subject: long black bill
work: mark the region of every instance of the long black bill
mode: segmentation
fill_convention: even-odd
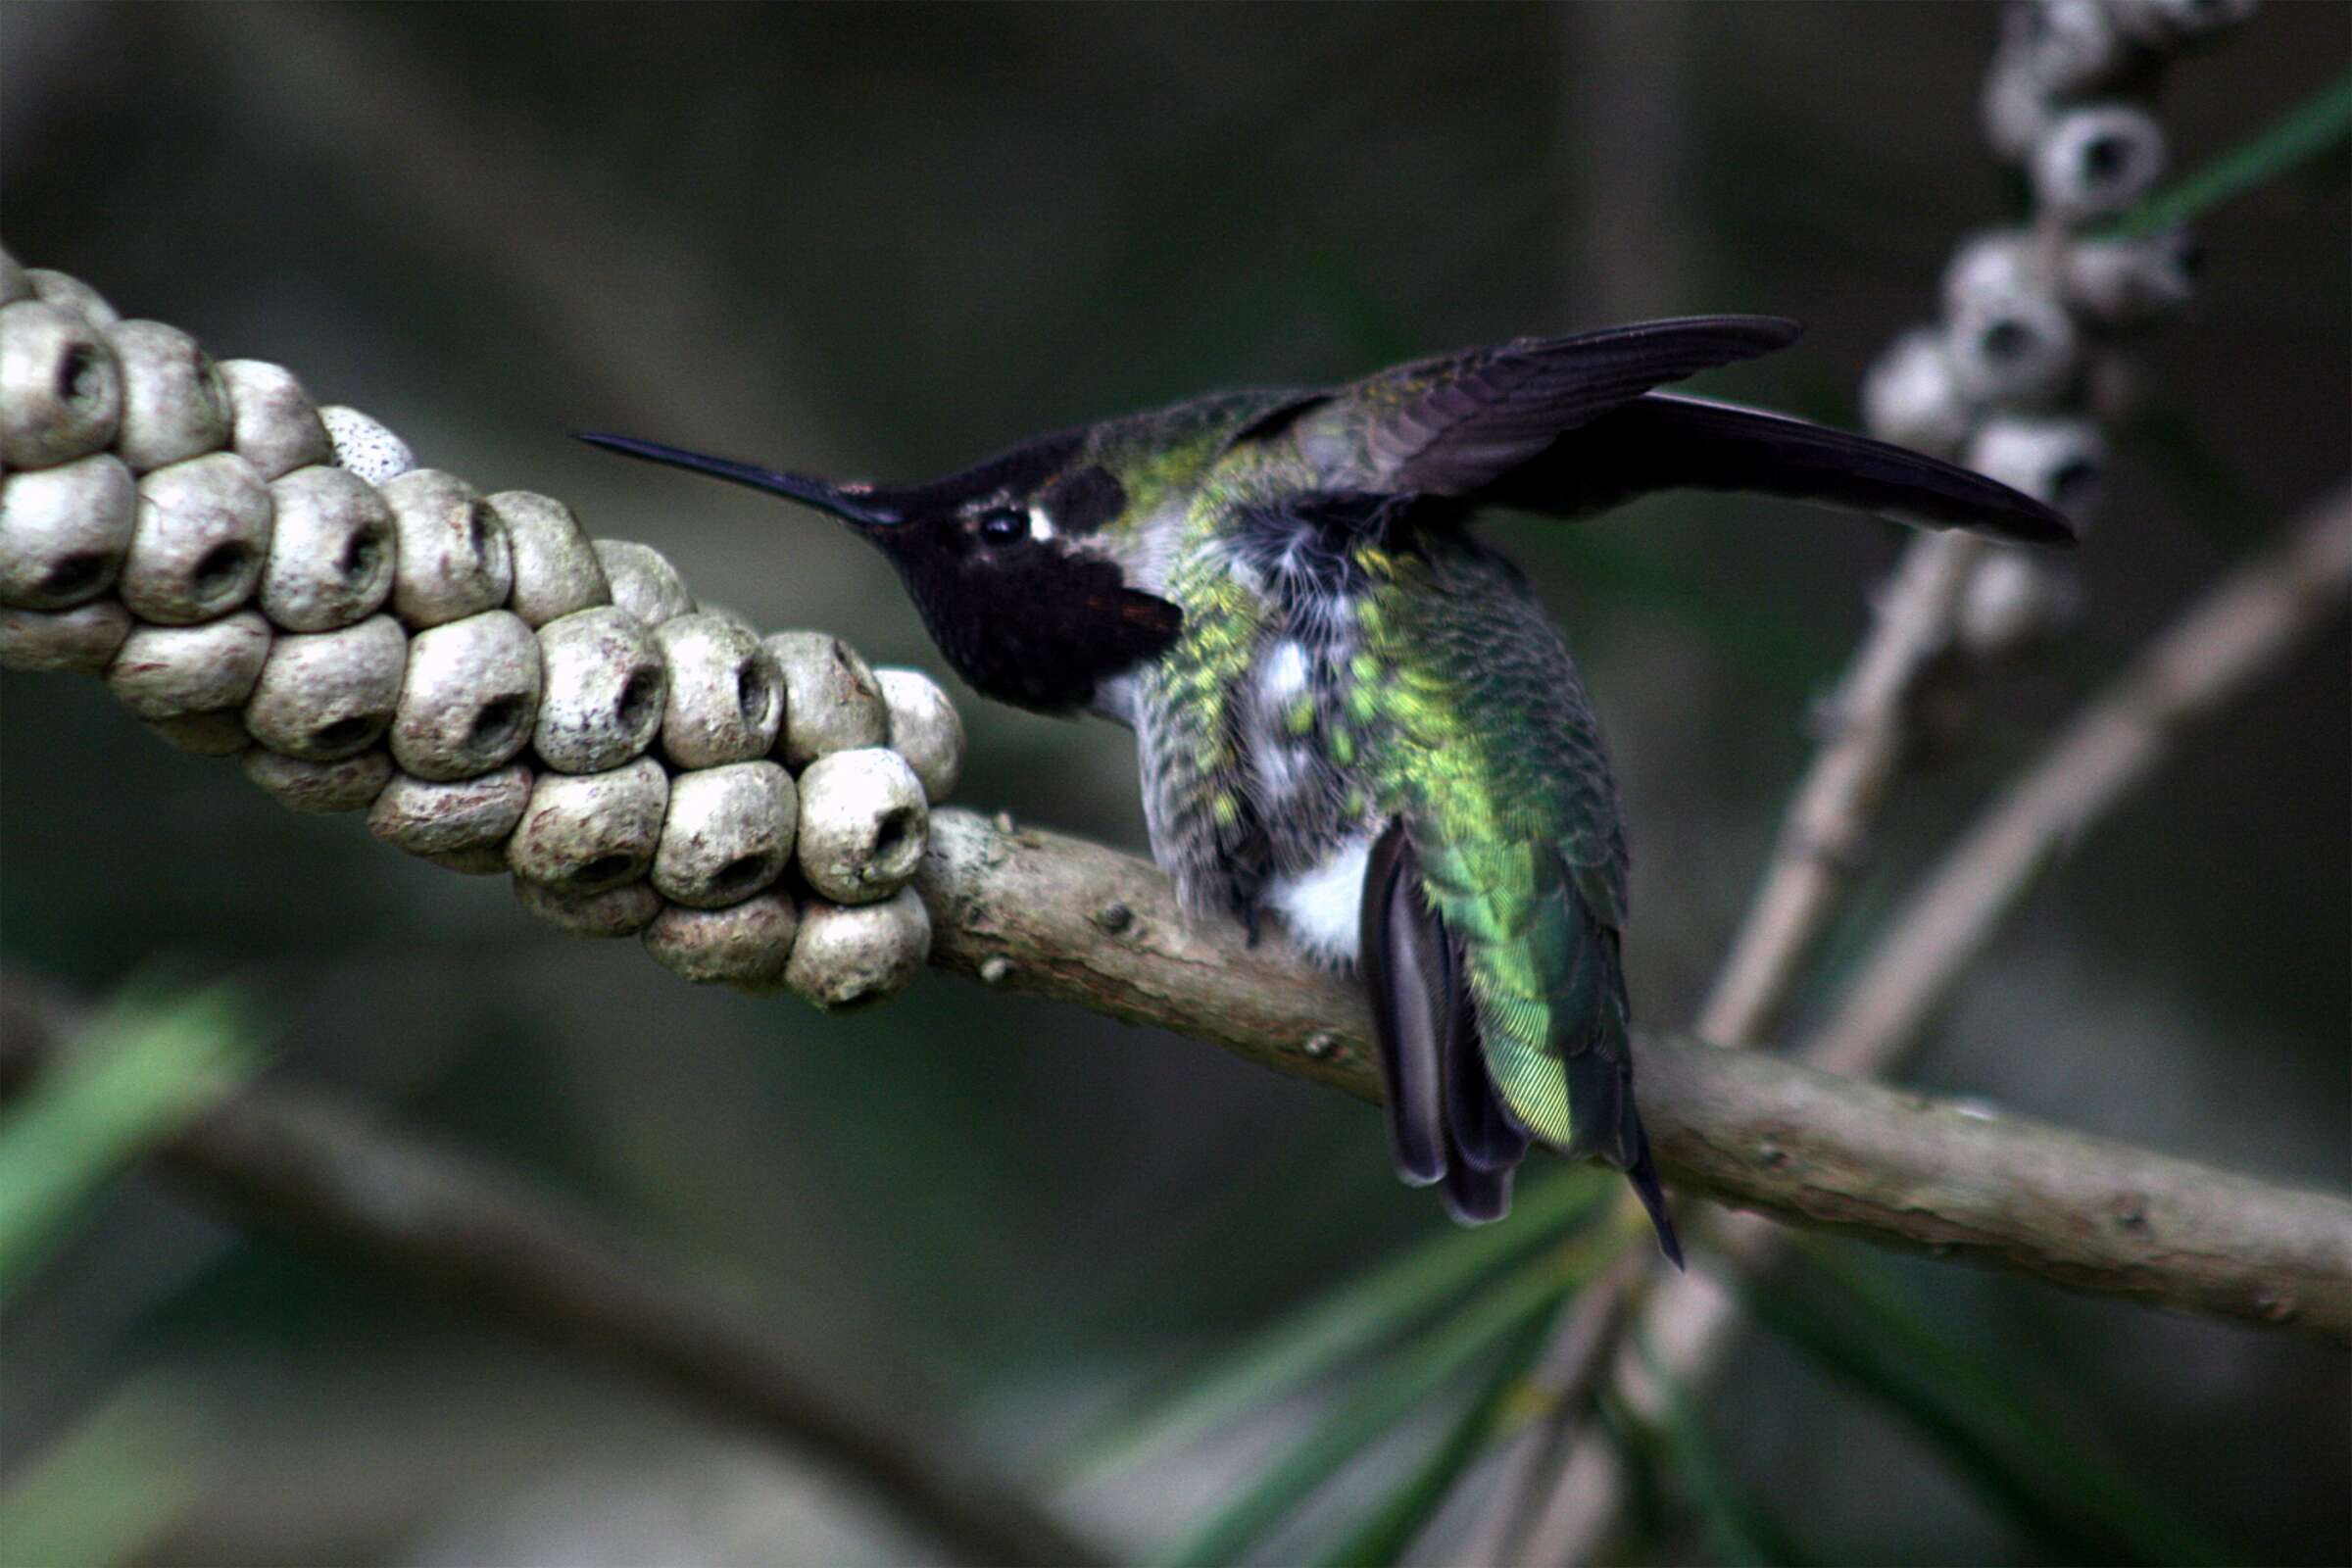
[[[885,527],[903,523],[906,514],[866,487],[838,485],[823,480],[698,453],[649,441],[608,433],[581,431],[574,436],[585,443],[626,456],[695,471],[767,493],[784,496],[860,526]]]

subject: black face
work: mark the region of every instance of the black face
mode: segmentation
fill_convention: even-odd
[[[580,439],[628,456],[677,466],[802,502],[834,514],[883,549],[897,566],[937,644],[958,672],[987,696],[1040,711],[1063,712],[1089,703],[1100,682],[1164,654],[1181,627],[1181,612],[1164,600],[1128,588],[1116,564],[1087,552],[1078,542],[1116,518],[1128,504],[1124,487],[1108,468],[1079,462],[1087,432],[1072,431],[1038,439],[933,484],[901,489],[844,485],[629,437],[583,432]]]
[[[1095,466],[1043,481],[999,460],[965,477],[996,481],[952,502],[954,479],[906,496],[908,522],[867,533],[891,557],[941,651],[968,682],[988,696],[1034,710],[1063,712],[1090,702],[1100,682],[1164,654],[1181,628],[1182,613],[1169,602],[1127,587],[1119,566],[1076,542],[1117,515],[1126,498],[1114,475]]]

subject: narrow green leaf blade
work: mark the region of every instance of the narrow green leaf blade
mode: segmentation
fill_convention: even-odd
[[[172,1002],[127,1001],[118,1004],[27,1090],[0,1126],[0,1303],[12,1298],[52,1250],[77,1211],[146,1146],[158,1140],[248,1075],[260,1059],[260,1047],[237,999],[226,988],[215,988]]]
[[[1812,1279],[1827,1287],[1835,1301],[1825,1308],[1789,1288],[1751,1282],[1744,1296],[1754,1315],[1831,1373],[1884,1404],[1938,1449],[1984,1496],[2078,1558],[2175,1564],[2219,1563],[2236,1558],[2142,1482],[2070,1434],[2067,1423],[1933,1325],[1887,1282],[1865,1272],[1831,1247],[1805,1241],[1796,1246]]]
[[[1544,1319],[1593,1263],[1581,1258],[1572,1272],[1559,1258],[1548,1257],[1490,1290],[1368,1378],[1362,1392],[1345,1402],[1252,1487],[1152,1560],[1163,1568],[1222,1568],[1233,1561],[1356,1453],[1393,1429],[1458,1373],[1516,1329]]]
[[[1546,1317],[1536,1317],[1524,1324],[1499,1352],[1484,1383],[1447,1432],[1414,1471],[1370,1516],[1317,1560],[1318,1568],[1384,1568],[1396,1562],[1451,1493],[1458,1480],[1495,1437],[1498,1417],[1542,1351],[1550,1328]]]
[[[1199,1436],[1261,1400],[1294,1389],[1347,1358],[1395,1337],[1487,1276],[1593,1213],[1612,1185],[1606,1173],[1580,1168],[1529,1186],[1518,1198],[1512,1217],[1502,1224],[1446,1233],[1311,1301],[1200,1370],[1163,1403],[1119,1418],[1083,1436],[1057,1474],[1075,1483],[1132,1463],[1152,1451]]]
[[[2111,237],[2141,237],[2191,220],[2226,202],[2273,180],[2352,134],[2352,72],[2348,72],[2265,129],[2206,165],[2195,173],[2159,192],[2102,232]]]

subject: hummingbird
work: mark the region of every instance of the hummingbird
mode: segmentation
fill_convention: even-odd
[[[1628,859],[1622,813],[1596,718],[1564,641],[1519,571],[1467,526],[1487,510],[1578,519],[1674,488],[1757,493],[2039,546],[2074,542],[2063,514],[1983,475],[1895,446],[1780,415],[1656,389],[1788,345],[1801,327],[1776,316],[1708,316],[1510,342],[1411,362],[1335,388],[1227,392],[1029,439],[948,477],[904,487],[835,482],[628,437],[582,432],[593,445],[780,495],[837,518],[884,552],[948,663],[982,695],[1045,714],[1099,714],[1135,732],[1150,847],[1193,919],[1238,918],[1254,943],[1269,926],[1314,962],[1356,971],[1370,1000],[1395,1166],[1406,1184],[1437,1187],[1457,1221],[1488,1222],[1507,1213],[1514,1170],[1535,1143],[1625,1171],[1676,1264],[1681,1250],[1634,1096],[1624,966]]]

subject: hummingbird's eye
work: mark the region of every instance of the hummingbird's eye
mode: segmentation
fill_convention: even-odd
[[[979,536],[990,544],[1001,544],[1027,537],[1029,533],[1028,519],[1021,512],[1008,508],[997,508],[982,514],[978,520]]]

